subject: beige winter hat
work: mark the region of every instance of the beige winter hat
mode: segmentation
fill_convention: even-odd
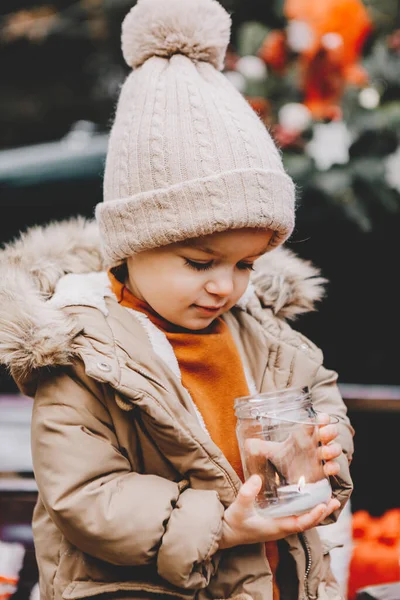
[[[104,179],[104,202],[96,206],[96,215],[102,236],[105,258],[112,265],[138,252],[191,238],[231,229],[250,227],[270,229],[274,231],[271,248],[281,244],[291,234],[294,223],[294,188],[292,180],[285,174],[280,156],[266,128],[244,98],[220,72],[229,40],[231,23],[229,15],[216,0],[139,0],[122,23],[122,48],[125,60],[133,68],[122,88],[110,137]]]

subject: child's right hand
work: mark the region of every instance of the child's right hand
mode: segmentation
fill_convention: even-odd
[[[254,501],[262,486],[261,478],[257,475],[253,475],[242,485],[234,502],[225,510],[223,522],[222,536],[219,545],[219,549],[227,548],[239,545],[271,541],[280,539],[294,533],[298,533],[318,525],[340,506],[339,500],[332,498],[327,505],[320,504],[304,515],[279,518],[270,518],[264,517],[257,513],[254,507]]]

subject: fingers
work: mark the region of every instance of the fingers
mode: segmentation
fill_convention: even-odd
[[[330,424],[326,425],[321,425],[319,430],[320,438],[321,443],[326,444],[327,444],[333,440],[338,436],[338,429],[336,425],[334,424]]]
[[[317,414],[317,419],[318,423],[324,426],[329,424],[330,422],[330,416],[328,413],[324,413],[322,412]]]
[[[326,511],[324,517],[324,519],[331,514],[340,507],[340,501],[334,498],[331,498],[331,499],[326,507]]]
[[[261,477],[257,475],[252,475],[241,487],[235,502],[239,510],[245,510],[243,511],[253,510],[253,506],[255,499],[259,493],[261,489],[262,483]]]
[[[334,459],[340,456],[342,452],[342,448],[340,444],[338,443],[330,443],[332,444],[322,446],[319,448],[319,452],[322,460],[329,461]]]
[[[254,456],[263,456],[267,458],[274,455],[282,446],[282,443],[269,441],[258,438],[248,438],[245,442],[245,448],[248,454]]]
[[[340,507],[340,502],[336,499],[332,498],[327,505],[325,504],[320,504],[312,509],[312,510],[302,515],[291,517],[276,519],[278,527],[281,531],[285,531],[285,534],[298,533],[317,526],[321,524],[329,515]]]
[[[284,533],[285,536],[294,533],[298,533],[314,527],[324,520],[327,506],[321,503],[310,511],[300,516],[287,517],[279,519],[276,519],[278,527],[281,533]]]
[[[271,541],[284,538],[288,535],[301,532],[319,525],[334,511],[338,509],[340,505],[339,500],[331,498],[328,504],[320,504],[303,515],[280,518],[269,518],[256,513],[254,509],[254,500],[260,490],[261,481],[258,476],[253,476],[243,484],[235,501],[224,512],[223,533],[220,543],[220,548],[226,548],[242,544]]]
[[[327,505],[321,504],[313,508],[310,512],[304,514],[297,517],[297,524],[299,531],[303,531],[309,529],[318,525],[324,520],[327,512]]]
[[[323,465],[323,469],[325,474],[327,477],[334,476],[338,475],[340,471],[340,465],[335,461],[329,461]]]
[[[330,444],[323,446],[319,448],[320,457],[324,463],[323,466],[324,472],[327,477],[331,476],[335,476],[339,474],[340,470],[340,465],[334,460],[340,456],[342,452],[342,446],[338,443],[330,443]]]
[[[340,501],[334,498],[331,498],[328,504],[321,504],[316,507],[317,509],[321,509],[320,511],[320,515],[319,520],[312,526],[316,526],[318,525],[322,522],[331,514],[340,507]]]

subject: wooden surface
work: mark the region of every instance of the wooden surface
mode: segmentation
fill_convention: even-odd
[[[400,412],[400,386],[387,386],[351,384],[340,384],[340,389],[344,400],[348,408],[353,411],[368,411],[391,412]]]

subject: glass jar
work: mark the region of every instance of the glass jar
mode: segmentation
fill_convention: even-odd
[[[288,388],[288,389],[242,397],[235,400],[235,411],[237,418],[236,432],[239,445],[245,480],[255,473],[261,477],[262,486],[255,503],[255,509],[266,517],[281,517],[301,514],[307,512],[320,503],[328,503],[332,494],[330,483],[324,472],[320,449],[319,429],[321,424],[312,404],[308,388]]]

